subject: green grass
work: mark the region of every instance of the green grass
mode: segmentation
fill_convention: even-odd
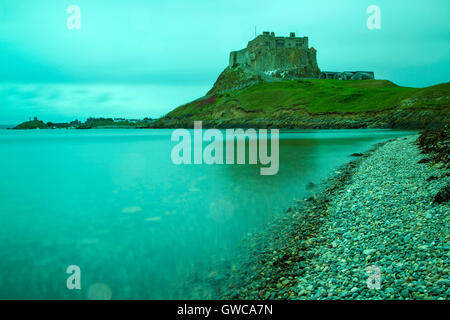
[[[249,112],[249,117],[254,116],[269,115],[276,111],[286,109],[291,111],[300,110],[305,110],[311,113],[347,113],[379,111],[395,108],[449,108],[450,83],[420,89],[416,88],[400,87],[389,81],[381,80],[348,81],[330,80],[304,80],[302,81],[288,81],[259,84],[242,91],[237,91],[212,97],[205,97],[180,107],[168,114],[169,117],[178,118],[184,118],[206,114],[210,115],[219,111],[237,107],[245,112]]]

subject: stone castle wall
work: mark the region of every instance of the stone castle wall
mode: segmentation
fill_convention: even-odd
[[[284,72],[301,77],[317,77],[320,71],[317,64],[316,49],[308,47],[308,37],[296,37],[295,33],[291,33],[290,37],[276,37],[273,33],[265,32],[249,42],[247,48],[230,53],[229,68],[235,68],[240,67],[251,68],[260,72],[273,75],[280,74]]]

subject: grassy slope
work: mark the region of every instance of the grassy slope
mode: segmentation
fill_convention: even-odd
[[[356,112],[379,111],[390,109],[395,107],[406,108],[450,108],[450,83],[441,84],[436,86],[419,89],[398,86],[389,81],[383,80],[350,81],[328,80],[304,80],[302,81],[288,81],[272,83],[267,83],[256,85],[246,90],[233,92],[223,95],[217,95],[199,99],[178,108],[169,113],[168,116],[174,118],[188,118],[194,116],[198,117],[202,115],[210,119],[215,118],[214,114],[220,114],[219,110],[225,110],[236,107],[245,112],[248,117],[266,116],[280,110],[287,109],[293,111],[302,109],[314,114],[333,112]]]

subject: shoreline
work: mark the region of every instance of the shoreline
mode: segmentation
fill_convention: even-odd
[[[416,144],[417,135],[409,137],[396,138],[379,143],[360,157],[342,166],[309,198],[299,201],[287,210],[286,214],[272,223],[269,228],[248,242],[250,258],[237,269],[232,271],[227,290],[219,297],[227,299],[254,299],[258,300],[287,299],[448,299],[450,295],[446,262],[449,247],[446,226],[450,223],[448,215],[450,207],[448,203],[432,204],[433,198],[439,188],[450,182],[448,172],[428,163],[417,163],[429,155],[422,156]],[[370,276],[366,268],[373,265],[378,266],[381,271],[380,290],[368,289],[367,280]],[[386,181],[390,181],[391,185],[385,186]]]

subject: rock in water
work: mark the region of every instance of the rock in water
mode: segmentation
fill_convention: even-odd
[[[310,182],[306,185],[306,189],[309,190],[311,190],[315,188],[316,186],[314,183]]]

